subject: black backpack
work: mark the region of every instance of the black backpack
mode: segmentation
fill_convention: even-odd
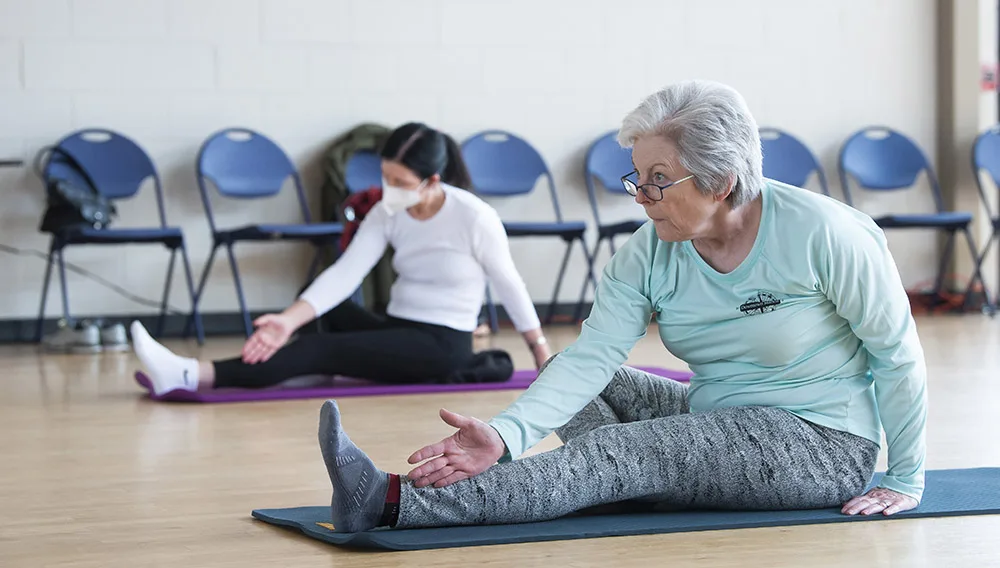
[[[39,231],[46,233],[63,233],[84,228],[103,229],[108,227],[117,212],[111,201],[97,191],[96,186],[84,168],[75,160],[71,154],[57,147],[48,147],[41,150],[36,156],[34,165],[36,173],[46,184],[47,207],[40,224]],[[65,179],[56,176],[46,177],[43,172],[50,160],[57,160],[80,175],[76,180]]]

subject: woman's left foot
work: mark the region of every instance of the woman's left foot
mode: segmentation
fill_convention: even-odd
[[[319,429],[319,443],[333,488],[331,507],[332,523],[337,532],[362,532],[378,527],[385,508],[389,482],[388,474],[376,468],[374,464],[350,439],[341,427],[339,408],[335,401],[329,400],[322,405]]]
[[[181,389],[195,392],[199,383],[199,365],[196,359],[178,356],[162,345],[155,341],[138,321],[134,321],[131,325],[131,332],[135,352],[145,368],[152,385],[153,392],[157,395],[162,395],[173,390]]]

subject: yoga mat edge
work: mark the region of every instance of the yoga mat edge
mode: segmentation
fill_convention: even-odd
[[[141,371],[135,372],[135,380],[151,400],[159,402],[220,403],[327,398],[332,399],[359,396],[396,395],[508,390],[522,390],[528,388],[536,378],[536,370],[519,370],[507,381],[491,383],[447,384],[377,384],[348,379],[323,385],[293,388],[280,386],[263,389],[227,389],[191,391],[175,390],[159,395],[152,394],[149,378]],[[688,381],[692,373],[656,367],[637,367],[649,372],[678,381]]]
[[[867,522],[942,517],[1000,514],[1000,468],[973,468],[969,469],[933,470],[927,472],[928,488],[923,501],[917,509],[893,515],[849,516],[840,513],[839,508],[812,510],[732,512],[722,511],[692,511],[672,513],[648,513],[578,516],[527,524],[371,531],[360,533],[336,533],[315,524],[328,513],[328,507],[302,507],[291,509],[259,509],[252,512],[254,518],[267,523],[298,531],[305,535],[337,546],[392,551],[402,551],[609,537],[774,527],[851,522]],[[871,482],[873,487],[878,481],[880,474]]]

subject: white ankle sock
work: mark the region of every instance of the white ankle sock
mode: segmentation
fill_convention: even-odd
[[[131,325],[131,333],[135,352],[144,366],[152,383],[154,394],[161,395],[172,390],[182,389],[192,391],[197,390],[199,382],[199,365],[196,359],[180,357],[153,339],[138,321],[134,321]]]

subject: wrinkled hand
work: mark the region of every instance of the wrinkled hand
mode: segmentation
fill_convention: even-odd
[[[887,516],[900,512],[915,508],[919,503],[913,498],[885,488],[873,488],[865,494],[852,499],[844,505],[841,512],[848,515],[870,515],[880,513]]]
[[[266,361],[272,357],[278,350],[286,344],[294,330],[294,326],[281,314],[269,314],[260,317],[254,323],[256,330],[245,344],[242,353],[243,361],[248,364],[254,364]]]
[[[408,463],[414,464],[426,462],[411,471],[407,476],[418,488],[430,485],[440,488],[481,473],[497,462],[505,451],[505,445],[501,437],[491,426],[480,420],[464,416],[442,409],[440,415],[443,421],[459,430],[440,442],[422,448],[409,457]]]

